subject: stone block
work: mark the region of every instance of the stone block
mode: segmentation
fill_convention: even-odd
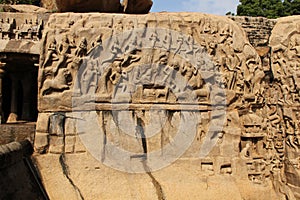
[[[52,136],[51,135],[50,140],[49,152],[55,154],[60,154],[64,152],[64,138],[62,137],[56,136]]]
[[[68,135],[75,135],[76,133],[76,119],[69,118],[67,117],[65,121],[65,133],[66,137]]]
[[[83,145],[79,136],[76,136],[76,139],[74,152],[77,153],[82,153],[86,152],[86,149],[84,145]]]
[[[75,136],[66,136],[65,139],[65,153],[74,153],[76,138]]]
[[[34,145],[35,152],[36,151],[40,153],[46,153],[48,151],[49,143],[49,134],[47,133],[43,133],[37,132],[35,136]]]
[[[49,118],[51,114],[52,113],[39,113],[38,118],[36,125],[36,131],[46,133],[50,132],[49,131]]]

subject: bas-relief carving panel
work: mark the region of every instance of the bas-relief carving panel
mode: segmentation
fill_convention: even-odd
[[[117,101],[122,101],[136,103],[142,103],[147,101],[173,104],[179,101],[187,103],[200,104],[210,104],[211,91],[216,92],[217,98],[213,101],[223,101],[229,104],[240,102],[240,97],[243,92],[249,93],[249,98],[254,98],[260,87],[254,82],[260,82],[264,73],[260,67],[260,60],[255,51],[245,40],[245,35],[234,23],[227,19],[197,14],[191,16],[182,14],[164,15],[152,14],[138,17],[125,15],[97,15],[61,14],[51,18],[45,33],[45,49],[42,55],[40,73],[40,102],[50,99],[64,100],[60,103],[71,110],[71,99],[63,99],[62,96],[78,96],[82,98],[89,93],[95,93],[97,102],[110,102],[120,90],[130,96],[122,100],[118,97]],[[40,110],[56,110],[59,104],[50,105],[41,102]],[[243,84],[243,77],[247,77],[247,82]],[[224,95],[218,93],[219,89],[223,91]],[[194,99],[189,95],[185,95],[189,93],[193,94]]]
[[[247,40],[245,34],[234,22],[222,17],[200,14],[161,14],[138,16],[99,14],[63,14],[53,15],[48,22],[48,27],[44,32],[44,51],[41,56],[39,80],[39,104],[40,116],[38,121],[45,122],[49,117],[48,113],[78,111],[96,111],[106,140],[133,153],[129,156],[146,154],[157,149],[161,149],[175,137],[176,123],[182,117],[180,111],[184,110],[195,114],[197,120],[194,125],[196,128],[195,139],[183,157],[199,156],[199,150],[203,155],[202,167],[214,173],[232,174],[245,177],[254,184],[263,184],[272,179],[279,193],[290,194],[281,176],[286,157],[293,164],[293,168],[299,170],[299,160],[297,152],[300,146],[299,139],[299,93],[297,85],[297,73],[291,72],[297,68],[297,34],[292,29],[290,36],[283,40],[280,40],[286,36],[274,34],[271,44],[273,48],[271,67],[264,67],[259,56]],[[61,123],[65,132],[59,135],[48,130],[37,132],[37,139],[50,136],[50,145],[46,142],[36,143],[36,148],[45,150],[51,153],[76,152],[78,137],[65,147],[63,141],[68,141],[81,131],[76,130],[70,121],[78,121],[67,114],[66,124]],[[141,135],[151,133],[146,124],[158,124],[148,122],[153,112],[165,111],[154,115],[166,119],[159,128],[158,138]],[[129,125],[126,130],[142,137],[137,140],[132,141],[119,126],[123,119]],[[207,138],[210,138],[214,145],[208,152],[202,151],[200,146],[207,146]],[[109,156],[110,149],[104,146],[101,154],[101,160]],[[246,173],[239,169],[245,165]],[[60,136],[72,131],[72,135]]]
[[[296,16],[292,16],[279,19],[276,26],[274,27],[270,41],[270,45],[272,48],[272,54],[271,58],[272,62],[272,73],[274,78],[269,90],[276,94],[278,98],[274,101],[273,99],[274,108],[269,111],[273,115],[271,123],[274,128],[273,134],[269,137],[276,137],[282,140],[284,151],[281,152],[281,156],[284,161],[284,169],[287,181],[287,182],[293,190],[298,198],[300,197],[299,183],[300,171],[299,165],[300,161],[299,153],[300,143],[300,86],[299,88],[300,81],[299,68],[300,64],[299,49],[300,34],[299,30],[300,24],[300,19]]]

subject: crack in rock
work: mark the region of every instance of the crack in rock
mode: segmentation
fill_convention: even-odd
[[[70,177],[70,174],[68,165],[66,163],[66,159],[65,154],[61,154],[59,158],[59,161],[62,168],[63,173],[70,183],[76,192],[80,197],[81,200],[84,200],[84,198],[79,188],[78,188]]]
[[[166,198],[161,185],[160,184],[155,178],[152,174],[151,171],[151,170],[147,164],[145,160],[141,163],[143,163],[143,166],[148,176],[151,178],[153,186],[155,187],[157,196],[158,198],[158,200],[166,200]]]

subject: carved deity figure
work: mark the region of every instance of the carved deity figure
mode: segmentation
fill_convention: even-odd
[[[58,47],[57,51],[58,53],[58,57],[59,59],[57,64],[54,68],[53,70],[54,74],[57,74],[57,72],[60,68],[64,67],[64,64],[66,64],[68,57],[69,59],[69,54],[71,53],[71,49],[72,45],[71,46],[68,38],[67,35],[64,35],[61,42]]]
[[[9,18],[6,18],[5,22],[1,24],[1,30],[3,38],[0,39],[11,39],[11,35],[13,31],[13,22],[11,22]]]
[[[50,41],[47,51],[47,54],[43,64],[42,67],[43,68],[45,68],[49,62],[54,60],[57,59],[58,59],[57,52],[57,45],[56,40],[53,36],[52,40],[51,38]]]
[[[85,56],[87,53],[87,41],[85,37],[83,37],[80,42],[78,46],[75,51],[75,56],[80,58],[81,57]]]
[[[286,132],[286,143],[291,147],[298,151],[298,148],[296,144],[295,143],[295,139],[294,135],[295,131],[294,127],[290,119],[286,119],[285,122],[286,120],[285,134]]]

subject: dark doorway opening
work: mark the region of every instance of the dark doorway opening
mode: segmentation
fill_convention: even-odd
[[[5,73],[2,82],[2,92],[3,96],[2,109],[4,118],[2,122],[10,123],[33,122],[37,121],[37,98],[38,82],[37,84],[38,76],[38,68],[36,64],[39,58],[36,56],[25,54],[5,54],[4,58],[0,61],[6,63],[5,68]]]

